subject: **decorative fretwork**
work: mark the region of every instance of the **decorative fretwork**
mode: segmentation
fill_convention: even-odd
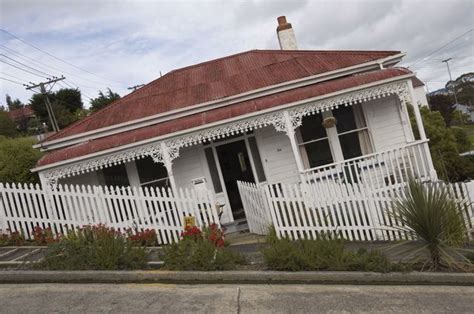
[[[54,184],[61,178],[65,178],[86,173],[88,172],[95,171],[105,168],[143,158],[147,156],[155,156],[161,154],[161,145],[156,143],[152,145],[143,146],[133,149],[111,154],[97,158],[84,161],[70,165],[43,172],[44,177],[49,183]]]
[[[83,161],[51,170],[43,172],[46,179],[51,183],[57,182],[58,178],[64,178],[96,170],[141,158],[151,156],[155,162],[162,162],[169,160],[169,167],[173,159],[179,157],[180,148],[208,142],[243,133],[271,125],[278,131],[289,134],[302,124],[302,117],[338,108],[340,106],[347,106],[393,95],[397,95],[402,103],[406,103],[409,98],[409,89],[406,81],[380,85],[319,100],[275,112],[265,114],[233,122],[229,122],[222,125],[176,137],[159,142],[144,145],[125,151]],[[285,111],[289,117],[290,124],[285,119]],[[165,152],[170,159],[163,158]]]

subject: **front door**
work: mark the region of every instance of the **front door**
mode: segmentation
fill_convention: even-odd
[[[220,166],[222,173],[231,209],[235,220],[245,218],[243,207],[238,188],[237,181],[255,182],[250,161],[245,142],[244,140],[234,142],[218,146],[216,148]]]

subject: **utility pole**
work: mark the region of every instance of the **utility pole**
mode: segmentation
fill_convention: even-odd
[[[48,94],[54,86],[56,82],[66,79],[64,78],[66,77],[62,76],[60,78],[56,77],[49,79],[45,82],[41,82],[37,84],[33,83],[30,82],[31,85],[29,85],[25,88],[28,90],[32,90],[35,88],[39,88],[39,92],[44,96],[45,104],[45,106],[47,110],[50,122],[54,132],[58,132],[59,131],[59,127],[55,116],[52,107]],[[46,89],[46,85],[50,86],[48,92]]]
[[[452,78],[449,65],[449,61],[453,59],[451,58],[447,58],[449,59],[442,60],[442,62],[446,63],[449,76],[450,80],[450,82],[452,82]],[[456,105],[458,103],[457,96],[455,89],[454,83],[453,86],[453,91]]]
[[[138,85],[132,86],[127,88],[128,90],[132,90],[134,91],[146,85],[144,84],[140,84]]]

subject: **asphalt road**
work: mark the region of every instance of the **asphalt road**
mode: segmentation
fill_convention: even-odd
[[[6,284],[0,286],[0,313],[72,312],[80,313],[89,312],[116,312],[203,313],[288,313],[327,312],[394,312],[399,313],[416,312],[434,313],[432,312],[474,313],[474,287],[422,286],[369,286],[295,285],[181,285],[159,284],[36,284],[22,285]]]

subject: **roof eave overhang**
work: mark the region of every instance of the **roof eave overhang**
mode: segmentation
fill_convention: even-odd
[[[123,151],[151,143],[160,141],[198,131],[204,129],[214,127],[223,124],[246,119],[256,116],[266,114],[274,111],[278,111],[312,102],[317,101],[347,93],[353,92],[359,90],[373,87],[384,84],[391,83],[398,81],[407,80],[411,79],[416,74],[412,73],[402,75],[387,79],[377,81],[367,84],[361,85],[347,89],[298,101],[274,107],[264,110],[247,114],[229,119],[222,120],[204,125],[152,138],[133,143],[120,146],[94,153],[57,162],[37,167],[30,170],[33,172],[37,172],[59,167],[77,162],[100,157],[112,153]]]
[[[77,144],[83,142],[147,126],[151,124],[155,124],[209,110],[234,104],[240,102],[266,96],[288,90],[318,83],[340,77],[374,69],[392,66],[399,62],[406,54],[405,52],[353,66],[340,69],[315,75],[262,88],[216,100],[147,117],[127,122],[66,137],[37,144],[32,147],[39,148],[43,151],[49,151]]]

